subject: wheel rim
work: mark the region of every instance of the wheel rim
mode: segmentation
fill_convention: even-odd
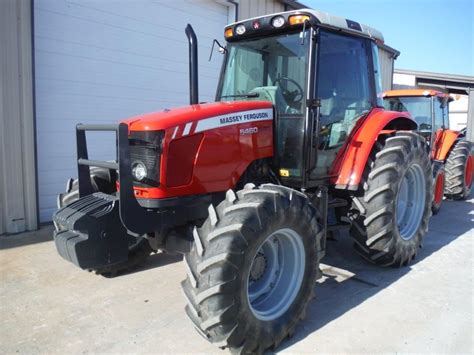
[[[418,164],[413,164],[407,170],[401,182],[397,198],[396,219],[399,233],[402,239],[407,240],[411,239],[416,233],[421,223],[421,221],[425,207],[425,188],[426,184],[424,176],[423,169]]]
[[[277,318],[287,311],[294,301],[298,293],[302,283],[305,269],[305,257],[304,246],[300,235],[292,229],[285,228],[276,231],[266,238],[260,247],[255,256],[250,267],[247,280],[247,297],[250,308],[255,317],[261,320],[272,320]]]
[[[434,201],[437,206],[442,202],[442,200],[444,193],[444,174],[440,173],[439,175],[438,173],[435,183],[435,188]]]
[[[472,156],[473,155],[469,155],[466,163],[465,176],[465,186],[469,188],[471,185],[473,179],[474,159]]]

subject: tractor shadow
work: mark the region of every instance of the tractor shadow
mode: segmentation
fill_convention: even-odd
[[[305,320],[299,324],[293,337],[283,342],[277,350],[280,351],[300,341],[309,336],[315,336],[318,330],[364,302],[409,273],[415,265],[455,240],[462,235],[470,231],[474,238],[474,192],[467,201],[444,201],[440,213],[431,219],[429,232],[425,238],[424,245],[411,265],[407,267],[397,268],[383,268],[370,264],[360,257],[354,250],[348,233],[344,232],[335,240],[328,240],[326,254],[321,266],[323,276],[317,283],[315,290],[316,297],[308,306]]]
[[[149,270],[180,262],[183,260],[183,256],[179,254],[170,254],[163,252],[159,251],[159,252],[151,254],[146,260],[144,264],[134,267],[130,269],[121,271],[116,274],[111,275],[107,274],[101,275],[103,277],[107,279],[113,279],[122,277],[128,275],[132,275],[136,273],[145,272]]]
[[[159,253],[154,253],[148,257],[145,264],[138,268],[129,272],[131,274],[137,272],[145,271],[159,267],[161,267],[183,261],[183,255],[179,254],[170,254],[162,252],[157,252]]]

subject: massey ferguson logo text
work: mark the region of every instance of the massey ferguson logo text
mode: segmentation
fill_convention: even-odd
[[[246,121],[262,119],[266,119],[269,118],[269,117],[268,113],[264,112],[259,112],[261,113],[254,113],[241,115],[237,115],[225,117],[220,118],[220,123],[222,124],[237,123]]]
[[[268,108],[266,109],[262,109],[243,111],[216,116],[203,119],[198,121],[195,129],[193,133],[197,133],[218,128],[222,128],[224,127],[243,124],[260,121],[265,121],[273,119],[273,108]],[[245,132],[240,134],[253,134]],[[191,129],[191,123],[188,123]],[[187,132],[186,130],[183,132]]]

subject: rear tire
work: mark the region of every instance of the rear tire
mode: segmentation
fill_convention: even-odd
[[[125,272],[130,271],[142,265],[153,251],[147,239],[143,237],[139,237],[137,238],[130,236],[129,248],[127,261],[120,263],[91,270],[89,270],[106,277],[114,277]],[[91,168],[91,178],[92,186],[95,192],[101,191],[110,195],[116,191],[115,183],[112,178],[108,169],[98,168]],[[79,199],[78,184],[78,179],[70,179],[67,184],[66,189],[66,193],[58,195],[58,208],[65,206],[78,199]]]
[[[94,167],[90,168],[90,174],[92,187],[95,193],[99,191],[108,194],[112,194],[116,192],[115,182],[111,174],[109,169]],[[58,195],[58,208],[67,205],[76,200],[79,199],[78,180],[70,178],[66,185],[66,193]]]
[[[226,199],[216,208],[209,206],[209,217],[201,227],[194,229],[195,242],[190,253],[184,257],[188,277],[182,283],[183,292],[188,302],[186,312],[200,334],[215,345],[239,353],[262,353],[269,348],[276,348],[282,340],[293,334],[298,321],[304,317],[306,308],[313,293],[320,259],[318,252],[321,246],[321,235],[316,210],[305,195],[289,188],[268,184],[256,188],[253,184],[247,184],[244,189],[235,194],[232,190],[228,190]],[[277,244],[277,254],[266,251],[265,247],[272,249]],[[278,264],[274,262],[270,255],[278,255]]]
[[[433,197],[432,210],[432,214],[435,215],[439,213],[442,203],[444,194],[445,184],[445,171],[443,165],[439,164],[435,164],[433,167]]]
[[[352,207],[356,216],[351,228],[351,233],[355,241],[355,248],[364,258],[373,263],[384,266],[399,266],[406,265],[415,257],[418,250],[428,229],[429,219],[431,215],[432,196],[432,170],[426,144],[422,137],[412,132],[397,132],[394,136],[387,138],[383,143],[377,142],[378,146],[372,155],[373,161],[369,164],[362,191],[354,197]]]
[[[445,196],[448,198],[456,200],[465,200],[469,195],[472,187],[474,164],[474,158],[472,154],[472,143],[463,139],[456,142],[449,154],[445,164],[446,175]]]

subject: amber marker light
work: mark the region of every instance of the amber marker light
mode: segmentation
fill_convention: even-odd
[[[229,28],[225,30],[224,35],[225,38],[229,38],[233,37],[233,32],[232,28]]]
[[[289,17],[288,22],[291,25],[295,25],[302,24],[306,21],[309,21],[310,17],[311,16],[305,15],[294,15]]]

